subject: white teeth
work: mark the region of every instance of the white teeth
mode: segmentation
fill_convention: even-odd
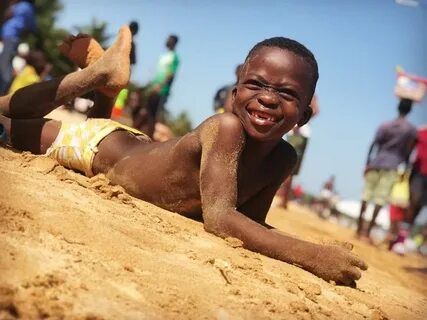
[[[273,122],[275,121],[274,117],[263,114],[263,115],[258,114],[257,112],[253,112],[252,115],[257,118],[261,120],[267,120]]]

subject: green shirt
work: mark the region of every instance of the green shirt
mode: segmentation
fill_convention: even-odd
[[[153,85],[162,84],[159,94],[166,97],[169,93],[172,82],[172,80],[165,82],[165,79],[170,75],[174,76],[177,70],[179,62],[179,58],[175,51],[169,51],[162,55],[159,60],[155,76],[152,82]]]

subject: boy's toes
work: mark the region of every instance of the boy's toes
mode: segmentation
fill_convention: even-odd
[[[75,36],[76,39],[81,38],[90,38],[91,36],[87,34],[83,33],[78,33],[80,34],[77,34],[76,38]]]
[[[59,46],[58,49],[59,47],[60,52],[64,55],[68,55],[72,47],[72,43],[76,38],[77,37],[73,35],[69,35],[69,36],[65,38]]]
[[[69,42],[65,41],[61,43],[58,48],[61,53],[61,54],[66,55],[68,54],[71,49],[71,46]]]

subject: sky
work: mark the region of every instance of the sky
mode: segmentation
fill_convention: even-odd
[[[234,82],[234,70],[237,64],[243,62],[248,52],[257,42],[273,36],[283,36],[295,39],[309,48],[315,55],[319,65],[320,78],[316,90],[320,108],[320,114],[310,122],[312,134],[303,162],[301,172],[295,179],[305,190],[317,194],[324,183],[332,174],[336,176],[336,189],[342,198],[356,200],[360,198],[363,185],[363,172],[368,150],[376,130],[382,122],[396,118],[398,99],[392,94],[396,78],[395,67],[400,64],[406,71],[427,77],[427,0],[418,0],[420,6],[412,7],[399,5],[393,0],[214,0],[124,0],[118,1],[96,0],[62,0],[64,8],[58,16],[57,26],[70,30],[77,25],[87,25],[94,19],[108,23],[107,32],[113,36],[122,25],[134,20],[139,22],[140,30],[135,39],[137,47],[137,66],[133,69],[132,80],[144,85],[153,77],[159,56],[166,50],[164,44],[168,34],[175,33],[180,39],[177,48],[180,59],[179,69],[166,107],[173,113],[187,110],[195,127],[212,114],[213,96],[219,87]],[[408,119],[417,126],[427,123],[427,97],[423,103],[415,105]]]

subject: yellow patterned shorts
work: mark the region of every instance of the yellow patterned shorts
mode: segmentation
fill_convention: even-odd
[[[80,171],[89,177],[93,177],[92,166],[93,160],[98,150],[97,146],[107,135],[117,130],[125,130],[137,136],[141,136],[145,141],[150,141],[149,137],[140,131],[108,119],[90,119],[81,123],[72,123],[62,122],[60,132],[51,146],[46,152],[46,156],[50,157],[56,160],[65,167]]]

